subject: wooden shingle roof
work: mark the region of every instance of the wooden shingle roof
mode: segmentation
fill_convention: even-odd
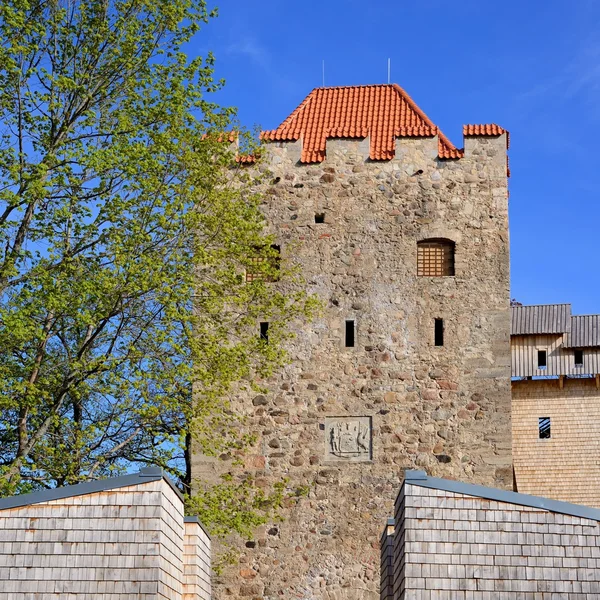
[[[571,304],[550,304],[548,305],[516,306],[511,307],[511,335],[559,334],[568,333],[571,329]]]
[[[570,333],[564,346],[573,348],[596,347],[600,346],[600,314],[594,314],[590,315],[579,315],[571,317],[571,329]]]

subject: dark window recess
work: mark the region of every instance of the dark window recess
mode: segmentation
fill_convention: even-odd
[[[547,439],[551,438],[551,421],[550,417],[538,417],[538,425],[539,439]]]
[[[316,213],[315,216],[315,223],[319,224],[323,224],[325,221],[325,213]]]
[[[547,366],[547,351],[543,350],[539,350],[538,353],[538,368],[541,369],[545,369]]]
[[[435,319],[434,332],[434,346],[444,346],[444,326],[443,319]]]
[[[346,320],[345,325],[345,347],[355,347],[355,320]]]
[[[574,360],[575,366],[583,366],[583,350],[575,350],[574,353]]]
[[[263,340],[268,342],[268,338],[269,324],[268,322],[261,322],[260,325],[260,338]]]

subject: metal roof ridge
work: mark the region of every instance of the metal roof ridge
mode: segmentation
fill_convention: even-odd
[[[600,522],[600,509],[585,506],[526,494],[478,485],[428,476],[424,470],[406,470],[404,483],[431,489],[435,489],[507,503],[536,508],[548,511],[592,520]]]
[[[516,305],[509,307],[512,308],[528,308],[533,307],[554,306],[570,306],[573,304],[571,303],[547,303],[545,304],[530,304]]]
[[[183,504],[183,496],[168,475],[159,467],[147,467],[136,473],[110,478],[95,480],[72,485],[8,497],[0,499],[0,510],[15,508],[72,497],[85,495],[156,481],[163,479],[169,484]]]
[[[184,516],[184,523],[194,523],[198,524],[203,531],[205,533],[209,540],[211,540],[211,537],[209,533],[197,515],[190,515],[188,516]]]

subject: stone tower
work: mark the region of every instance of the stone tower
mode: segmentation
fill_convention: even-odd
[[[291,485],[306,486],[308,494],[289,503],[283,511],[284,521],[261,529],[254,541],[239,540],[240,564],[227,570],[216,582],[217,598],[332,600],[379,600],[379,536],[381,524],[390,515],[405,469],[422,468],[432,475],[512,489],[510,424],[509,263],[507,169],[508,132],[496,125],[472,125],[464,127],[464,149],[456,148],[398,85],[316,88],[276,130],[262,133],[273,184],[266,191],[266,217],[286,259],[300,264],[309,292],[319,295],[326,307],[323,316],[299,331],[290,346],[292,363],[268,383],[270,393],[256,397],[240,397],[236,407],[259,438],[248,467],[265,484],[288,477]],[[232,466],[196,458],[195,473],[199,478]]]

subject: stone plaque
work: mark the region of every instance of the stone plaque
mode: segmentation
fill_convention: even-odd
[[[372,430],[371,417],[333,417],[327,418],[325,423],[326,445],[326,459],[338,461],[370,461],[372,456]]]

